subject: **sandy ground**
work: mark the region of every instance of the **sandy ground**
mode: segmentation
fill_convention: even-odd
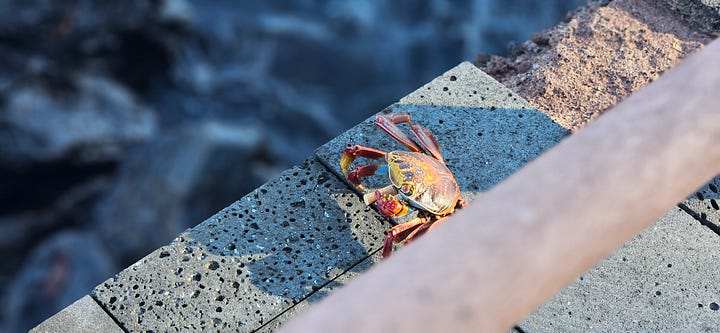
[[[630,94],[661,76],[663,72],[671,68],[683,58],[707,44],[713,37],[689,26],[676,13],[665,7],[660,2],[641,0],[617,0],[613,1],[593,1],[571,13],[566,21],[550,29],[534,34],[526,43],[509,45],[509,58],[479,54],[476,65],[518,93],[539,109],[544,111],[559,124],[571,130],[576,131]]]

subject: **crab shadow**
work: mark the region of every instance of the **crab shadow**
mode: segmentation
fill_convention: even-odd
[[[390,226],[369,207],[363,204],[358,196],[336,177],[313,159],[308,159],[301,165],[287,171],[277,178],[267,183],[202,224],[186,232],[183,240],[209,256],[204,260],[224,261],[225,265],[229,264],[228,271],[220,274],[237,283],[248,292],[237,295],[251,303],[267,296],[275,297],[295,303],[306,299],[312,302],[322,298],[330,290],[342,284],[342,275],[354,275],[369,268],[375,260],[371,256],[382,244],[384,230]]]

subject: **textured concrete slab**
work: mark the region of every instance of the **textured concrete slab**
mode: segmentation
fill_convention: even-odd
[[[201,224],[183,233],[172,243],[159,249],[93,290],[94,297],[129,331],[218,331],[252,331],[308,296],[321,297],[328,289],[323,289],[342,273],[360,268],[356,264],[381,247],[385,231],[389,226],[331,173],[311,159],[300,166],[287,171]]]
[[[32,333],[53,333],[76,332],[80,333],[85,332],[89,333],[104,332],[111,333],[115,332],[120,333],[124,332],[102,308],[89,296],[85,296],[72,304],[29,331]]]
[[[687,198],[680,206],[699,221],[708,227],[720,236],[720,177],[716,177],[698,190],[692,195]]]
[[[469,63],[462,63],[381,112],[384,113],[400,112],[409,114],[415,123],[426,127],[435,134],[449,167],[454,173],[462,191],[469,193],[483,192],[496,184],[566,136],[568,132],[543,113],[530,107],[527,102]],[[321,146],[316,152],[317,157],[339,176],[339,161],[343,149],[354,144],[358,144],[388,151],[406,148],[374,125],[372,117]],[[382,177],[369,177],[367,183],[372,188],[381,187],[390,183]],[[359,159],[354,164],[373,163]]]
[[[631,332],[662,332],[671,331],[694,332],[707,332],[716,331],[720,322],[720,281],[717,276],[720,260],[720,243],[716,235],[678,208],[673,208],[655,223],[615,253],[592,269],[522,322],[520,326],[528,332]]]

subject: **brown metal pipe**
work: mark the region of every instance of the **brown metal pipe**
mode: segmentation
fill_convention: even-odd
[[[284,332],[504,332],[558,292],[720,171],[720,41],[716,40],[656,81],[618,105],[584,129],[568,138],[488,192],[452,218],[385,262],[376,266],[280,329]]]

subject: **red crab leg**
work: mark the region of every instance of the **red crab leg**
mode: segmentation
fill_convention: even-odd
[[[386,236],[382,253],[382,256],[384,259],[389,257],[392,253],[393,243],[401,241],[405,239],[405,234],[412,231],[412,230],[421,226],[425,223],[425,218],[416,218],[412,220],[405,223],[399,224],[389,229]]]
[[[444,163],[444,159],[440,151],[440,147],[431,132],[422,126],[413,124],[409,115],[402,113],[394,113],[396,114],[384,115],[377,115],[375,121],[376,125],[382,129],[398,141],[406,146],[413,151],[419,152],[423,150],[421,148],[396,125],[402,123],[409,123],[412,132],[422,146],[431,155],[438,160]]]
[[[386,152],[372,148],[362,146],[358,145],[354,145],[345,149],[340,161],[340,166],[342,171],[346,178],[348,177],[348,169],[350,164],[359,156],[372,159],[376,159],[385,158]]]
[[[424,127],[417,125],[413,124],[411,127],[412,132],[416,137],[422,146],[436,159],[444,163],[444,159],[440,151],[439,145],[434,137],[430,131]]]
[[[415,152],[421,152],[422,148],[416,143],[395,124],[406,122],[411,123],[408,114],[392,114],[386,115],[378,114],[375,119],[375,124],[386,132],[396,140]]]
[[[417,237],[424,235],[425,233],[429,231],[436,226],[447,220],[447,217],[441,217],[434,221],[426,223],[418,228],[414,230],[405,237],[404,241],[405,241],[404,245],[407,245]]]
[[[364,188],[361,184],[361,178],[371,176],[376,174],[376,170],[382,165],[378,164],[368,164],[370,165],[365,165],[357,167],[353,170],[346,173],[346,177],[348,181],[355,185],[362,190]]]
[[[464,198],[460,197],[457,202],[456,204],[456,208],[460,208],[461,209],[466,207],[467,206],[467,202]]]

